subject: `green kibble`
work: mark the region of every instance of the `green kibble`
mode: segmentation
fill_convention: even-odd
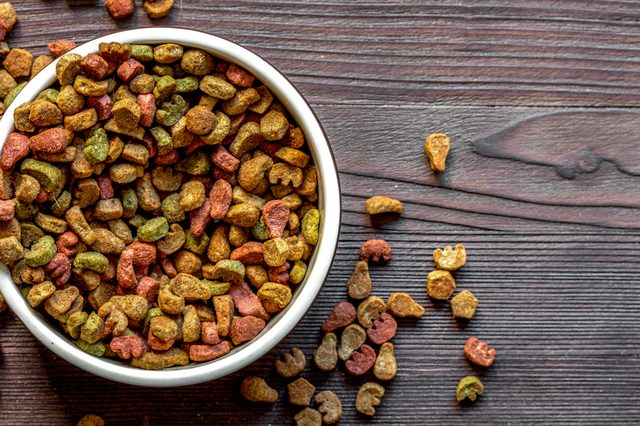
[[[19,84],[8,93],[4,100],[4,107],[8,109],[9,106],[27,84],[27,82],[22,82],[24,83]]]
[[[202,280],[202,282],[209,286],[210,289],[213,296],[219,296],[227,294],[232,284],[231,282],[221,282],[205,280]]]
[[[302,221],[302,233],[305,239],[308,244],[316,245],[318,243],[319,235],[320,213],[318,209],[310,209],[305,215]]]
[[[208,173],[210,169],[210,163],[209,159],[205,153],[201,151],[196,151],[184,159],[179,162],[176,166],[176,170],[181,172],[185,172],[192,175],[204,175]]]
[[[35,217],[39,210],[37,205],[23,202],[19,200],[15,200],[16,202],[15,213],[15,217],[21,222],[25,222],[32,221]]]
[[[63,191],[57,198],[55,198],[51,208],[52,213],[57,216],[63,216],[67,210],[71,207],[72,198],[71,193],[67,191]]]
[[[484,390],[484,386],[478,378],[474,376],[466,376],[460,380],[456,390],[456,395],[458,402],[460,402],[467,398],[472,401],[475,401],[479,395],[482,395]]]
[[[150,130],[151,134],[156,143],[158,149],[158,153],[161,155],[165,154],[173,148],[173,143],[171,135],[162,127],[155,127]]]
[[[193,76],[189,76],[176,80],[176,92],[181,93],[189,93],[194,92],[198,90],[199,84],[198,78]]]
[[[252,228],[252,234],[257,240],[261,241],[265,241],[269,239],[269,234],[262,217],[260,217],[260,218]]]
[[[164,237],[168,234],[169,230],[169,225],[165,217],[157,217],[149,220],[137,230],[137,236],[140,241],[147,242],[154,242]]]
[[[304,262],[300,261],[296,261],[291,269],[289,273],[289,282],[296,285],[301,283],[305,276],[307,270],[307,266]]]
[[[220,278],[226,281],[230,281],[235,282],[240,281],[244,278],[245,274],[245,266],[239,261],[235,260],[231,260],[225,259],[226,260],[221,260],[216,263],[214,277],[216,278]]]
[[[56,288],[51,281],[44,281],[44,282],[34,285],[30,290],[26,298],[31,307],[38,307],[41,303],[55,292]]]
[[[163,315],[163,311],[159,308],[155,307],[157,308],[153,308],[149,309],[145,318],[143,326],[143,334],[146,335],[148,334],[150,323],[152,318]]]
[[[92,135],[85,143],[83,151],[85,158],[92,164],[97,164],[106,160],[109,152],[109,144],[106,131],[100,128],[93,131]]]
[[[98,357],[102,357],[106,350],[106,345],[101,341],[91,344],[81,339],[76,341],[76,345],[83,351],[87,353]]]
[[[21,162],[20,169],[21,173],[34,177],[47,192],[52,192],[61,186],[64,180],[62,173],[58,168],[49,163],[44,162],[28,158]]]
[[[103,320],[93,311],[89,316],[87,320],[80,328],[80,339],[90,344],[94,344],[99,341],[104,333],[105,324]]]
[[[88,320],[89,316],[86,312],[81,311],[75,312],[69,316],[65,325],[67,333],[74,339],[78,339],[80,336],[80,327]]]
[[[168,99],[176,92],[177,86],[176,80],[172,76],[168,75],[164,75],[157,80],[153,93],[156,99]]]
[[[148,45],[139,45],[133,44],[135,45],[131,45],[131,56],[135,59],[141,62],[149,62],[153,60],[153,50],[152,46]]]
[[[43,99],[51,103],[56,104],[59,93],[59,91],[55,89],[51,88],[49,88],[44,90],[38,95],[36,99]]]
[[[185,212],[181,209],[180,204],[180,195],[177,193],[173,193],[168,196],[162,201],[161,208],[162,213],[169,223],[174,223],[179,222],[185,219]]]
[[[57,249],[53,237],[49,235],[45,235],[37,241],[25,255],[25,262],[27,266],[34,267],[43,266],[50,262],[56,253]]]
[[[143,226],[147,221],[147,220],[144,216],[136,214],[129,220],[129,224],[135,228],[139,228]]]
[[[186,109],[186,102],[182,96],[178,95],[172,95],[170,101],[163,102],[159,110],[157,110],[155,118],[158,124],[168,127],[175,125],[180,119],[183,116]],[[162,80],[162,78],[156,85],[156,90]],[[174,84],[175,86],[175,79]]]
[[[209,243],[210,237],[204,232],[200,237],[196,237],[192,235],[190,231],[186,231],[186,239],[183,247],[188,250],[199,255],[203,254],[207,248]]]
[[[138,206],[138,199],[135,190],[131,188],[128,188],[122,191],[123,218],[131,218],[135,216]]]
[[[106,270],[109,262],[107,258],[102,254],[97,252],[86,252],[77,254],[72,265],[76,268],[83,269],[88,269],[100,273],[104,273]]]

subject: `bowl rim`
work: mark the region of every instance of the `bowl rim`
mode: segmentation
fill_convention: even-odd
[[[298,288],[287,308],[271,319],[264,330],[254,339],[233,350],[227,355],[212,361],[161,370],[145,370],[85,353],[59,331],[50,326],[49,320],[29,306],[18,287],[14,284],[7,266],[0,267],[0,289],[11,309],[38,340],[55,353],[72,364],[95,375],[115,381],[133,385],[151,387],[173,387],[190,385],[212,380],[228,375],[245,367],[264,355],[290,333],[310,308],[324,284],[336,252],[341,222],[341,193],[336,161],[323,128],[309,104],[289,80],[268,62],[250,50],[224,38],[196,30],[166,27],[152,27],[115,32],[89,41],[73,49],[70,53],[77,53],[83,56],[97,51],[100,43],[109,42],[151,44],[172,43],[204,50],[216,57],[235,63],[251,72],[259,80],[266,85],[285,107],[304,131],[318,174],[319,208],[321,212],[320,239],[309,262],[309,272]],[[42,91],[55,82],[56,59],[27,84],[8,108],[0,122],[0,150],[14,126],[13,113],[16,107],[32,100]]]

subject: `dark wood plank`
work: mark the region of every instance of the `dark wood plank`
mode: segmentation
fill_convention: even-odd
[[[401,372],[391,384],[374,424],[637,424],[640,420],[640,329],[638,179],[638,109],[640,99],[637,48],[640,11],[634,1],[445,1],[441,2],[227,1],[184,1],[163,24],[193,27],[224,36],[256,50],[285,72],[311,101],[331,140],[341,174],[344,209],[343,227],[335,263],[320,297],[298,327],[272,353],[238,374],[210,383],[178,389],[152,390],[117,384],[80,371],[52,355],[9,312],[0,319],[0,424],[71,424],[87,412],[100,414],[111,424],[287,424],[297,410],[285,402],[286,383],[272,372],[273,357],[295,345],[310,355],[320,339],[319,325],[333,305],[346,296],[345,285],[363,240],[377,236],[391,241],[395,253],[391,264],[372,269],[375,293],[385,297],[397,290],[407,291],[428,308],[420,321],[403,321],[395,341]],[[93,1],[23,0],[15,4],[24,17],[11,42],[43,53],[46,40],[64,37],[83,41],[113,30],[151,25],[141,12],[125,23],[113,23]],[[481,299],[477,317],[465,327],[453,321],[448,308],[428,301],[424,289],[433,247],[450,242],[465,242],[469,252],[469,264],[457,274],[458,287],[470,289]],[[321,389],[334,389],[344,401],[344,424],[367,423],[352,407],[360,381],[337,372],[327,375],[310,368],[303,374]],[[272,407],[252,407],[238,398],[237,386],[243,375],[256,372],[271,379],[283,397]],[[454,142],[447,173],[436,177],[429,171],[422,150],[423,136],[432,131],[448,131]],[[461,354],[465,339],[473,334],[491,341],[500,352],[496,366],[486,372],[475,371]],[[400,218],[372,220],[362,213],[364,198],[382,192],[406,201],[406,213]],[[474,404],[458,406],[453,393],[460,376],[476,372],[483,377],[487,393]]]

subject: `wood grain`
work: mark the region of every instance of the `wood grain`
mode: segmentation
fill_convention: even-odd
[[[320,297],[293,333],[270,354],[238,374],[214,382],[178,389],[152,390],[113,383],[74,368],[39,344],[10,312],[0,319],[0,425],[72,424],[88,412],[104,416],[108,425],[286,424],[298,410],[286,403],[286,383],[271,371],[274,357],[295,345],[310,356],[320,337],[319,325],[335,303],[346,297],[345,285],[363,240],[375,237],[386,238],[393,246],[394,258],[387,266],[372,268],[375,293],[385,298],[395,290],[407,291],[428,308],[420,321],[402,321],[395,343],[400,369],[373,421],[357,415],[352,405],[360,382],[337,371],[326,376],[311,367],[303,374],[319,388],[336,390],[344,404],[343,424],[638,424],[640,420],[640,264],[640,166],[639,115],[640,93],[640,10],[636,1],[392,1],[176,1],[176,10],[165,20],[150,22],[140,10],[129,21],[113,22],[95,0],[23,0],[15,3],[22,19],[8,42],[43,54],[48,41],[64,37],[82,42],[111,31],[157,24],[196,28],[237,41],[268,59],[289,77],[313,105],[330,138],[340,172],[345,211],[336,260]],[[469,252],[469,264],[455,276],[460,288],[470,289],[481,299],[477,316],[467,326],[454,322],[447,306],[428,301],[424,289],[433,247],[463,241]],[[250,406],[238,397],[237,384],[249,372],[267,376],[280,391],[281,400],[273,406]],[[446,173],[436,176],[429,171],[421,148],[424,135],[445,130],[454,142]],[[474,335],[491,342],[499,352],[497,364],[488,371],[476,371],[461,353],[466,338]],[[402,218],[372,219],[363,214],[363,199],[379,192],[402,199],[407,206]],[[459,378],[475,372],[483,378],[487,391],[473,406],[456,404],[453,392]]]

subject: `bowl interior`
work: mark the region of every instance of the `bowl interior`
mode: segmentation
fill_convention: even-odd
[[[146,28],[115,33],[87,42],[72,51],[83,56],[97,51],[100,42],[141,43],[152,44],[172,42],[205,50],[214,56],[239,65],[246,69],[270,89],[295,119],[305,134],[318,174],[319,209],[321,213],[320,238],[313,255],[309,261],[307,276],[294,292],[291,303],[268,322],[267,326],[255,339],[233,350],[223,357],[209,362],[155,371],[134,368],[120,362],[92,356],[82,351],[47,319],[29,306],[12,279],[9,270],[3,265],[0,269],[0,288],[11,308],[36,338],[58,355],[80,368],[105,378],[129,384],[156,387],[189,385],[222,377],[240,369],[264,355],[289,333],[310,307],[321,289],[332,262],[337,244],[340,224],[341,203],[339,182],[334,158],[322,128],[307,102],[286,78],[268,63],[252,52],[223,38],[196,31],[172,28]],[[13,128],[13,112],[16,107],[32,100],[43,90],[55,82],[56,60],[30,81],[10,106],[0,121],[0,148]]]

